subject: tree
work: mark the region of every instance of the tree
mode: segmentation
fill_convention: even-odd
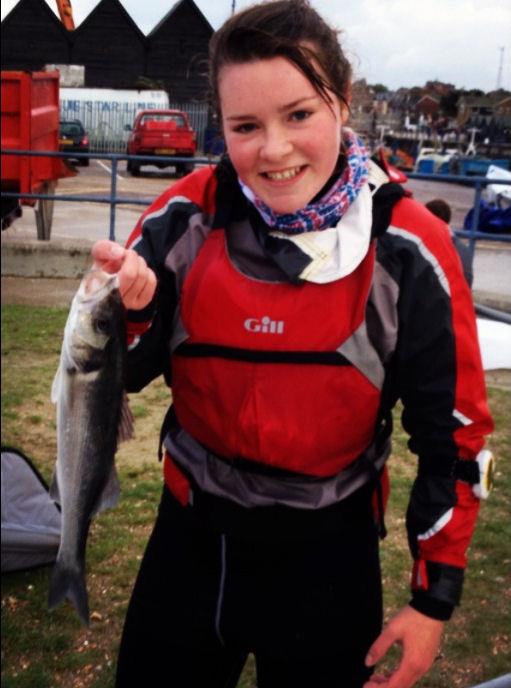
[[[370,84],[369,87],[375,94],[385,93],[389,92],[389,91],[388,87],[380,83],[376,83],[378,84]]]

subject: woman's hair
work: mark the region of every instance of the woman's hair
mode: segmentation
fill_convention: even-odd
[[[240,64],[257,60],[282,57],[288,60],[300,70],[326,102],[331,103],[330,91],[337,95],[344,103],[348,104],[352,69],[339,44],[337,31],[330,27],[306,0],[273,0],[255,5],[232,16],[213,36],[210,42],[210,85],[213,104],[219,114],[220,108],[218,89],[220,71],[225,65]],[[314,65],[315,60],[322,73]]]

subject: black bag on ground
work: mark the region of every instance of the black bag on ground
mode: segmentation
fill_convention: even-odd
[[[55,561],[60,540],[61,520],[60,510],[49,496],[48,486],[29,458],[19,450],[2,446],[1,451],[1,573],[51,564]]]

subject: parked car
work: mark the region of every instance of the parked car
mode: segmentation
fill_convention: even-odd
[[[59,142],[60,151],[72,153],[89,153],[89,138],[80,120],[68,120],[66,121],[60,121]],[[81,166],[89,166],[89,158],[75,158]],[[74,158],[71,154],[69,157]]]
[[[194,157],[196,152],[196,135],[185,112],[178,110],[166,109],[154,110],[141,110],[136,115],[127,146],[128,155]],[[136,161],[128,160],[127,169],[133,176],[138,176],[142,165],[155,165],[159,168],[174,166],[178,175],[186,174],[192,171],[194,167],[193,162],[185,162],[175,163],[171,161]]]

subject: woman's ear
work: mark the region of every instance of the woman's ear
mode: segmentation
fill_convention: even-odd
[[[341,117],[342,125],[346,124],[349,118],[351,110],[350,110],[352,102],[352,89],[350,84],[344,96],[341,100]]]

